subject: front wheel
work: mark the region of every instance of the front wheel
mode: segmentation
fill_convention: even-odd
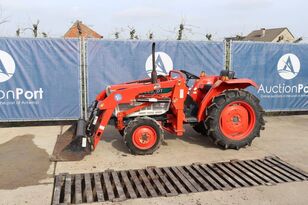
[[[155,152],[160,146],[164,137],[163,131],[159,123],[155,120],[149,117],[139,117],[129,122],[129,123],[125,129],[124,130],[124,140],[129,149],[132,154],[142,155],[151,154]]]
[[[219,145],[225,148],[225,149],[229,148],[238,149],[246,146],[251,144],[254,138],[260,136],[260,130],[264,128],[265,122],[264,124],[263,114],[264,112],[262,108],[259,103],[259,100],[255,96],[248,92],[243,90],[227,90],[220,95],[214,98],[213,103],[208,107],[206,116],[205,125],[208,129],[208,134],[215,144]]]

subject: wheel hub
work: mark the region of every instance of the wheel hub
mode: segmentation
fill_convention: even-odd
[[[157,138],[157,134],[154,128],[150,127],[152,126],[143,125],[135,129],[134,133],[133,134],[133,144],[139,149],[146,150],[144,149],[149,149],[155,145]]]
[[[142,144],[144,144],[148,143],[149,140],[148,133],[144,132],[143,134],[142,132],[142,135],[140,139],[139,139]]]
[[[222,110],[220,118],[220,128],[223,134],[227,137],[233,140],[240,140],[246,137],[250,134],[254,127],[255,123],[255,113],[251,106],[247,103],[243,101],[237,101],[229,104]]]
[[[238,123],[240,119],[239,120],[239,116],[233,116],[233,120],[232,118],[233,123]]]

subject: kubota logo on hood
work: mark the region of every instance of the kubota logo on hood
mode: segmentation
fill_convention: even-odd
[[[300,62],[297,56],[291,53],[290,53],[283,55],[279,60],[277,66],[277,70],[280,76],[284,79],[289,80],[294,78],[295,77],[296,77],[300,70]]]
[[[15,64],[14,60],[11,55],[4,51],[0,50],[0,83],[9,80],[13,75],[15,71]]]
[[[169,55],[164,52],[155,52],[155,58],[156,70],[158,75],[168,75],[171,70],[173,69],[173,64],[172,60]],[[150,55],[147,59],[146,61],[145,68],[148,75],[149,76],[151,76],[152,68],[153,70],[152,59],[152,55]]]

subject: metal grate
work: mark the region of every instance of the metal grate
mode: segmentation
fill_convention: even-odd
[[[162,168],[150,167],[144,169],[121,171],[108,170],[100,173],[70,174],[65,173],[55,176],[55,183],[52,204],[73,204],[110,201],[122,201],[127,199],[156,197],[161,196],[174,196],[180,194],[217,190],[229,190],[234,188],[255,186],[262,185],[273,185],[279,183],[298,181],[306,181],[308,177],[307,173],[283,161],[277,157],[265,157],[264,159],[248,160],[233,160],[229,162],[225,162],[209,164],[193,164],[188,166],[166,167]]]

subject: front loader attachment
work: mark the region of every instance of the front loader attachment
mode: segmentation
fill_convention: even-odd
[[[87,137],[85,133],[86,128],[86,124],[87,124],[85,120],[80,119],[77,123],[73,124],[69,129],[59,135],[58,136],[57,141],[54,148],[52,156],[50,158],[51,161],[77,161],[81,160],[87,155],[91,153],[91,148],[90,144],[87,140]]]
[[[94,150],[100,139],[103,134],[104,130],[107,125],[112,114],[114,109],[114,107],[111,109],[101,110],[97,107],[98,103],[96,100],[89,108],[89,116],[90,116],[88,121],[81,119],[76,123],[72,125],[69,129],[62,134],[58,135],[57,142],[56,142],[52,156],[50,158],[51,161],[78,161],[82,160],[85,156],[90,154]]]
[[[151,75],[151,79],[130,82],[117,85],[109,86],[99,94],[97,95],[96,99],[88,109],[90,111],[88,114],[89,118],[87,123],[85,120],[81,119],[75,124],[70,127],[66,132],[60,134],[57,139],[51,159],[53,161],[76,161],[81,160],[95,149],[100,140],[111,117],[114,114],[117,119],[117,128],[122,131],[125,127],[123,118],[133,113],[138,111],[152,103],[148,97],[142,100],[146,100],[142,102],[139,98],[139,103],[143,102],[143,103],[132,108],[115,112],[116,107],[122,104],[130,106],[131,102],[138,102],[137,96],[141,94],[143,95],[149,92],[154,92],[162,87],[158,82],[155,61],[155,43],[152,44],[152,55],[153,69]],[[170,82],[165,82],[163,88],[169,89],[177,82],[178,84],[178,79]]]

